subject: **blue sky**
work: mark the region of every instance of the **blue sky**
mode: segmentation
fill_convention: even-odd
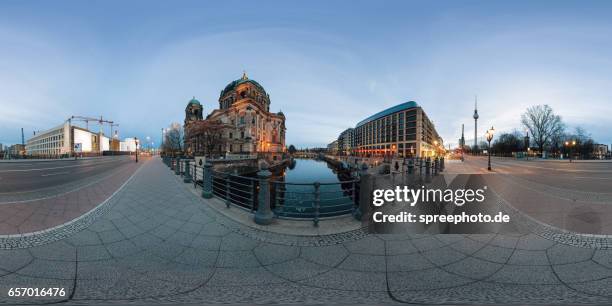
[[[218,106],[218,95],[227,83],[240,77],[243,71],[263,85],[271,97],[271,111],[282,110],[287,117],[287,143],[299,146],[321,146],[331,141],[344,129],[380,110],[410,100],[415,100],[424,108],[447,143],[457,143],[462,123],[466,124],[466,136],[473,136],[473,95],[478,94],[481,132],[493,124],[498,131],[522,130],[519,117],[530,104],[550,104],[570,127],[583,126],[598,142],[611,144],[612,84],[612,2],[520,1],[228,1],[211,2],[195,1],[0,1],[0,143],[20,143],[20,127],[24,128],[27,138],[35,130],[43,130],[60,124],[71,115],[102,116],[118,122],[121,137],[150,136],[159,142],[161,128],[184,119],[184,106],[194,95],[203,103],[206,114]]]

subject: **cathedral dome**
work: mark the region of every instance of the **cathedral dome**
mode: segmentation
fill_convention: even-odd
[[[187,106],[194,105],[201,105],[201,103],[194,97],[189,101]]]
[[[248,78],[246,74],[247,73],[243,73],[243,76],[239,79],[231,82],[221,91],[220,98],[224,97],[227,93],[234,91],[238,86],[245,83],[249,83],[255,86],[263,95],[267,95],[266,91],[264,89],[259,83],[254,80]]]

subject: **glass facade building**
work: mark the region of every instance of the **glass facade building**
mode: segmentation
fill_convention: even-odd
[[[392,107],[377,113],[359,122],[354,129],[354,146],[353,151],[354,155],[365,156],[387,156],[410,157],[420,157],[435,156],[443,151],[443,141],[438,134],[433,124],[429,119],[421,107],[415,101],[409,101]]]

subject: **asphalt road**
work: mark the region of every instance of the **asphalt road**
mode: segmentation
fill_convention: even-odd
[[[81,180],[88,177],[111,171],[128,163],[134,163],[133,158],[126,156],[118,156],[114,157],[105,157],[89,159],[49,161],[29,161],[5,163],[0,163],[0,193],[15,193],[31,191],[51,187],[58,186],[75,181]]]
[[[509,159],[504,159],[492,158],[492,166],[494,173],[512,175],[532,182],[569,190],[573,190],[585,192],[608,193],[612,193],[612,162],[603,162],[599,161],[585,162],[553,161],[520,161]],[[483,173],[487,173],[486,168],[487,159],[483,157],[475,158],[471,157],[465,161],[471,166],[480,169]]]

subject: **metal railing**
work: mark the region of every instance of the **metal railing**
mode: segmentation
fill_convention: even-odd
[[[359,180],[355,180],[345,181],[333,183],[292,183],[276,181],[271,181],[271,189],[272,209],[277,218],[300,219],[312,219],[317,226],[319,219],[340,216],[353,213],[358,206]]]
[[[365,168],[359,178],[333,183],[293,183],[273,180],[272,175],[268,170],[262,170],[257,173],[257,177],[249,177],[236,174],[218,172],[213,170],[212,164],[197,165],[193,159],[170,158],[164,158],[164,162],[178,175],[181,175],[186,183],[193,183],[194,187],[202,186],[202,197],[207,198],[215,197],[223,201],[227,207],[238,207],[255,214],[255,222],[262,224],[269,224],[271,218],[278,218],[304,220],[312,220],[316,227],[321,219],[348,215],[346,214],[360,215],[358,211],[360,203],[361,185],[361,176],[368,175]],[[384,176],[389,176],[393,183],[397,183],[397,177],[401,174],[402,184],[430,182],[432,177],[437,175],[444,170],[444,159],[438,158],[414,158],[401,161],[401,165],[394,162],[390,166],[390,172]]]

